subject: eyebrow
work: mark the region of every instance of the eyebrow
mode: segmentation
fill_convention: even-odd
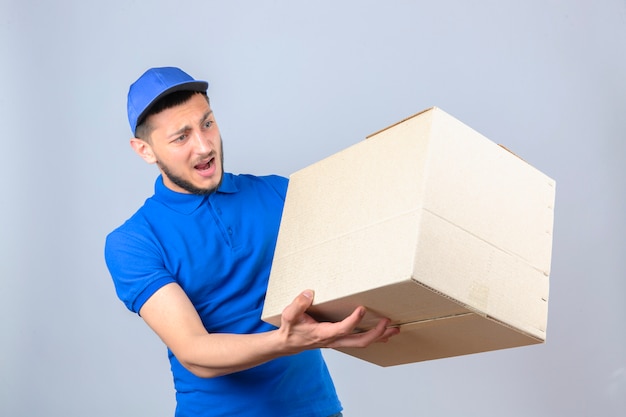
[[[171,133],[168,137],[169,138],[180,135],[191,128],[189,125],[186,125],[176,131]],[[200,123],[202,123],[208,119],[213,113],[213,109],[209,109],[203,116],[200,120]]]

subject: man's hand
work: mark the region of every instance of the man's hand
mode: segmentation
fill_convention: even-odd
[[[391,337],[399,333],[399,329],[394,327],[386,327],[390,324],[388,319],[381,319],[375,327],[365,332],[353,333],[367,311],[361,306],[356,308],[353,313],[340,322],[331,323],[323,322],[318,322],[305,312],[312,305],[314,294],[312,290],[306,290],[296,297],[292,303],[284,309],[281,318],[281,325],[278,331],[282,335],[286,348],[291,352],[298,352],[304,349],[323,348],[366,347],[373,343],[380,342],[385,342]]]

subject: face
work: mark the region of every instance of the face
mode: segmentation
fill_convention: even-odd
[[[194,94],[188,101],[180,105],[170,108],[151,116],[148,121],[152,129],[149,142],[136,138],[131,139],[131,146],[147,163],[156,163],[162,173],[164,184],[175,192],[197,194],[209,194],[215,191],[221,183],[223,175],[223,157],[221,136],[212,111],[209,104],[204,96],[200,94]]]

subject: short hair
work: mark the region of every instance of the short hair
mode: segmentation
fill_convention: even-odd
[[[183,90],[181,91],[177,91],[160,98],[154,103],[146,114],[141,117],[137,124],[135,136],[149,143],[151,134],[153,129],[147,121],[150,116],[157,114],[167,109],[177,106],[186,102],[192,98],[196,94],[200,94],[204,96],[209,103],[209,98],[206,92],[201,92],[189,90]]]

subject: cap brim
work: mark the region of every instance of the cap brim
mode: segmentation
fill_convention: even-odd
[[[169,94],[179,91],[187,91],[206,92],[208,88],[208,82],[195,80],[193,81],[187,81],[174,85],[167,89],[162,92],[151,101],[137,117],[137,122],[135,128],[141,124],[145,115],[146,115],[157,101],[161,98]]]

